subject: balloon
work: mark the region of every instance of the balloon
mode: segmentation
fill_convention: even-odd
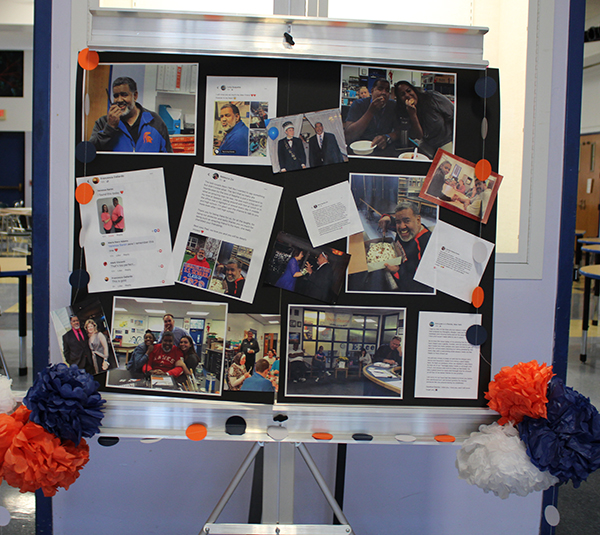
[[[278,137],[279,133],[279,131],[276,127],[272,127],[268,130],[268,134],[271,139],[274,140]]]

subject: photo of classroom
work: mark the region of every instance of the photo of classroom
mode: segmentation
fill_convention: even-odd
[[[279,377],[279,364],[280,314],[228,314],[225,352],[224,375],[224,390],[234,392],[256,391],[273,392],[278,391]]]
[[[336,307],[289,305],[287,344],[287,369],[286,396],[319,398],[326,397],[355,398],[402,397],[405,322],[406,310],[402,308]]]
[[[224,338],[227,327],[227,304],[140,298],[115,297],[113,304],[112,331],[111,336],[120,367],[108,373],[107,387],[168,390],[215,395],[221,394],[224,352]],[[172,336],[162,336],[169,331]]]

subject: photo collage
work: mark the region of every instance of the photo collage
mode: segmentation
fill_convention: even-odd
[[[418,362],[427,359],[425,310],[439,325],[449,311],[458,324],[491,325],[491,304],[477,315],[466,294],[489,281],[488,263],[493,259],[494,204],[502,177],[482,166],[470,151],[454,154],[462,142],[457,116],[473,114],[456,88],[466,71],[371,65],[326,64],[313,75],[331,78],[324,97],[299,98],[303,85],[293,86],[294,73],[282,75],[264,59],[247,64],[268,66],[258,75],[221,75],[216,57],[181,63],[132,62],[100,63],[96,69],[79,73],[81,117],[76,188],[80,221],[80,246],[74,262],[84,261],[90,280],[86,297],[52,313],[63,362],[76,365],[97,376],[108,391],[267,403],[277,400],[295,402],[411,405],[428,398],[426,385],[454,374],[448,370],[433,377]],[[481,395],[477,387],[490,371],[473,366],[461,379],[469,388],[445,391],[445,398],[478,405]],[[448,357],[471,355],[472,347],[448,348]],[[486,255],[472,256],[475,249],[485,249]]]

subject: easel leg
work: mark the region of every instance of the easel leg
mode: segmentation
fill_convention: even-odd
[[[262,443],[257,442],[253,446],[247,456],[238,470],[211,514],[206,523],[214,523],[224,508],[234,492],[262,446]]]

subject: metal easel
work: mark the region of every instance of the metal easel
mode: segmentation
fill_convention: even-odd
[[[352,535],[353,531],[341,508],[335,499],[304,443],[299,442],[295,443],[285,442],[270,443],[256,442],[244,460],[211,514],[199,535],[244,535],[248,534],[267,535]],[[272,477],[265,473],[264,488],[276,489],[277,497],[273,500],[273,494],[263,493],[263,524],[252,524],[216,523],[216,521],[259,452],[264,447],[265,466],[270,465],[276,460],[278,469],[272,472]],[[305,524],[293,524],[293,498],[294,462],[296,450],[300,453],[310,471],[341,525]]]

